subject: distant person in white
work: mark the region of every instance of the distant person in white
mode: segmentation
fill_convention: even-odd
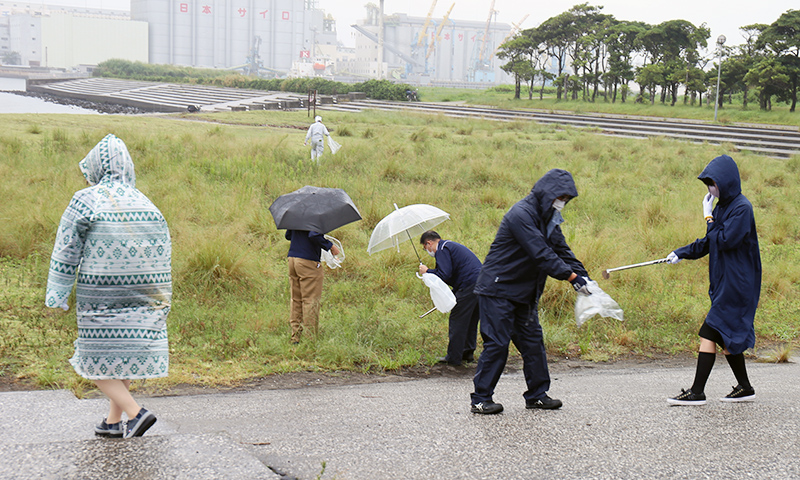
[[[304,146],[308,144],[309,140],[311,141],[311,159],[319,163],[324,150],[324,136],[330,136],[329,132],[321,120],[322,120],[321,116],[315,116],[315,122],[309,128],[304,142]]]

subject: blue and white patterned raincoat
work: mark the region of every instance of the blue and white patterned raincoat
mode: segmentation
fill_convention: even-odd
[[[133,162],[123,141],[110,133],[78,164],[90,186],[75,193],[61,219],[51,259],[46,294],[46,306],[53,308],[65,308],[77,276],[76,298],[78,331],[74,355],[69,361],[78,374],[90,380],[155,378],[167,376],[169,356],[166,321],[170,309],[172,292],[171,267],[171,241],[167,224],[159,209],[136,188]]]

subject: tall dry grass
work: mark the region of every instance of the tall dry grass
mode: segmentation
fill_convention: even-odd
[[[800,330],[797,326],[800,228],[796,221],[800,201],[794,191],[800,176],[800,159],[780,160],[709,146],[685,144],[666,139],[635,140],[601,136],[572,129],[521,122],[501,123],[416,114],[324,112],[324,121],[344,148],[335,156],[326,153],[320,166],[311,164],[302,143],[309,118],[298,112],[247,112],[158,117],[76,116],[0,116],[0,192],[4,200],[0,205],[0,252],[4,294],[0,300],[0,367],[7,373],[36,379],[40,384],[88,388],[68,370],[75,314],[46,310],[42,304],[48,260],[59,219],[73,193],[85,185],[76,164],[106,133],[113,132],[127,142],[137,168],[137,185],[165,214],[173,236],[174,305],[169,321],[172,362],[171,377],[155,383],[224,384],[255,376],[301,369],[379,371],[432,362],[446,350],[448,321],[440,312],[418,319],[431,305],[427,290],[414,275],[417,263],[411,244],[370,256],[365,251],[373,227],[398,204],[431,203],[450,213],[451,219],[436,228],[443,236],[465,244],[483,259],[506,209],[526,195],[537,178],[553,167],[572,171],[580,194],[564,211],[564,231],[572,248],[601,286],[625,308],[626,322],[594,318],[578,330],[573,319],[574,294],[564,282],[549,281],[540,310],[551,355],[577,355],[600,361],[626,353],[683,352],[696,349],[696,332],[708,308],[706,260],[619,272],[606,282],[599,277],[603,269],[662,257],[705,233],[700,202],[706,188],[695,177],[712,157],[729,152],[742,170],[743,190],[755,205],[764,265],[762,300],[757,319],[759,341],[797,342]],[[348,257],[342,270],[327,271],[319,339],[294,347],[289,344],[286,256],[288,245],[266,209],[276,197],[306,185],[344,188],[358,205],[364,220],[331,232],[342,241]]]

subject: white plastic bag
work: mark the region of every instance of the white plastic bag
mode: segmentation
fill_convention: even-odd
[[[587,287],[591,295],[578,292],[575,304],[575,318],[578,328],[587,320],[595,315],[599,314],[603,317],[608,317],[623,321],[623,311],[617,303],[606,293],[600,288],[596,281],[591,280],[587,282]]]
[[[325,238],[333,243],[339,250],[339,255],[334,256],[330,251],[322,249],[321,254],[321,261],[325,263],[329,268],[334,269],[339,268],[345,258],[344,251],[341,242],[337,239],[333,237],[328,235],[324,235],[324,239]]]
[[[437,310],[443,313],[447,313],[451,311],[456,304],[456,299],[450,288],[436,275],[428,273],[424,273],[421,277],[417,272],[417,276],[422,279],[425,285],[429,287],[431,298]]]
[[[340,144],[333,140],[331,136],[328,136],[328,144],[331,151],[331,153],[335,155],[341,147],[341,144]]]

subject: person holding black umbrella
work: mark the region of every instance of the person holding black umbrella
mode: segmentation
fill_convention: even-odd
[[[291,338],[293,344],[299,343],[302,334],[305,330],[315,337],[318,330],[318,321],[324,274],[321,264],[321,253],[323,249],[330,252],[335,256],[340,254],[339,248],[326,238],[324,234],[342,226],[361,219],[358,209],[343,189],[306,186],[293,192],[281,196],[275,200],[269,208],[278,229],[288,229],[284,237],[291,242],[288,254],[288,262],[291,292],[290,324],[292,329]]]
[[[322,248],[329,251],[335,256],[339,254],[339,248],[321,234],[315,231],[293,230],[287,230],[284,237],[291,242],[288,254],[288,261],[291,292],[291,307],[290,311],[291,339],[293,344],[298,344],[304,330],[315,337],[318,331],[318,321],[323,284],[324,272],[320,260]]]

